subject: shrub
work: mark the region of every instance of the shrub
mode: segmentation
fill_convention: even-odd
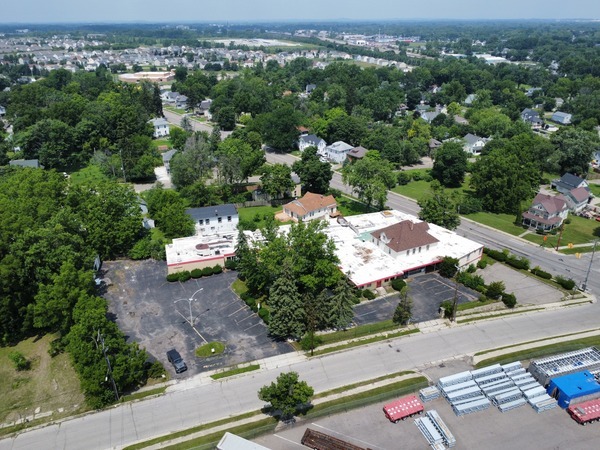
[[[502,302],[509,308],[514,308],[517,302],[516,298],[514,294],[503,293],[502,296]]]
[[[362,291],[362,295],[365,299],[370,300],[376,298],[376,294],[372,291],[369,289],[365,289]]]
[[[421,173],[417,171],[415,171],[415,172],[411,174],[414,181],[420,181],[423,177]]]
[[[322,344],[323,340],[321,337],[313,333],[307,333],[300,341],[300,345],[303,351],[309,351],[315,348]]]
[[[567,218],[564,220],[564,224],[568,224],[567,225],[571,223],[571,218]]]
[[[482,303],[487,301],[489,299],[484,295],[480,295],[478,299]]]
[[[64,352],[66,345],[65,340],[61,339],[62,338],[58,338],[51,341],[50,344],[48,352],[51,357],[54,357]]]
[[[166,278],[168,282],[172,282],[179,281],[179,273],[171,273],[173,274],[168,274]]]
[[[424,175],[422,179],[427,182],[432,182],[433,180],[433,178],[430,172],[431,171],[427,171],[425,175]]]
[[[449,278],[454,277],[457,271],[458,259],[449,257],[444,257],[439,267],[439,273],[442,277]]]
[[[17,371],[22,371],[31,369],[31,363],[27,360],[23,354],[17,351],[12,351],[8,356],[13,363]]]
[[[453,314],[453,302],[449,300],[446,300],[440,304],[440,308],[444,310],[444,317],[447,318],[451,318]]]
[[[495,300],[499,299],[502,294],[504,293],[505,287],[504,283],[502,281],[498,281],[496,282],[492,282],[488,287],[486,292],[486,296],[490,298]]]
[[[559,275],[555,277],[555,281],[562,287],[567,290],[573,290],[575,287],[575,281],[571,279],[567,279]]]
[[[151,364],[150,363],[147,370],[147,374],[149,378],[158,379],[158,378],[162,378],[162,376],[166,374],[166,372],[164,366],[158,361],[156,361]]]
[[[270,319],[270,312],[269,310],[265,308],[261,308],[258,312],[259,317],[267,324],[269,323]]]
[[[518,258],[513,255],[507,256],[506,263],[509,265],[517,269],[524,270],[529,270],[530,265],[530,261],[526,258],[524,257]]]
[[[536,268],[531,269],[531,273],[543,279],[551,280],[552,276],[551,274],[540,269],[539,266],[534,267]]]
[[[195,279],[203,277],[202,276],[202,269],[200,269],[196,268],[191,271],[191,277]]]
[[[477,264],[477,268],[481,269],[485,269],[488,263],[486,262],[488,261],[481,259],[483,260],[479,260]]]
[[[206,277],[209,276],[211,276],[213,274],[213,270],[212,267],[206,267],[202,269],[202,275]]]
[[[457,281],[462,284],[472,289],[476,290],[481,287],[485,285],[485,282],[481,276],[477,275],[472,275],[466,272],[459,272],[457,276]]]
[[[213,274],[219,274],[223,272],[223,270],[222,266],[218,265],[216,265],[212,268]]]
[[[399,278],[392,280],[391,285],[392,288],[397,291],[401,291],[406,285],[406,283],[403,279]]]
[[[183,282],[188,281],[191,277],[191,273],[188,271],[184,271],[179,273],[179,281]]]
[[[502,262],[506,261],[507,257],[507,255],[503,252],[487,248],[484,248],[484,253],[488,255],[490,257],[498,261]]]
[[[397,183],[400,185],[404,185],[408,184],[411,180],[412,178],[410,174],[406,172],[399,172],[397,176]]]
[[[470,264],[467,269],[467,272],[470,273],[474,273],[476,270],[477,269],[475,265],[474,264]]]
[[[229,270],[236,270],[237,264],[237,263],[234,259],[230,259],[225,262],[225,268]]]

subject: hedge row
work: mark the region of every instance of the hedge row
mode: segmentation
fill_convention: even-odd
[[[542,270],[538,267],[534,267],[536,268],[531,269],[531,273],[543,279],[549,280],[552,279],[552,275],[549,273]]]
[[[220,265],[217,265],[213,267],[208,267],[201,269],[194,269],[190,272],[191,271],[184,271],[167,275],[167,281],[172,282],[178,281],[183,282],[187,281],[192,278],[196,279],[198,278],[210,276],[214,274],[222,273],[223,269]]]

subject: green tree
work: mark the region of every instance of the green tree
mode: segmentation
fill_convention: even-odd
[[[191,135],[191,133],[186,132],[183,128],[174,127],[170,129],[169,136],[169,141],[174,149],[183,150],[187,140]]]
[[[460,144],[455,142],[446,142],[436,152],[433,167],[431,173],[432,177],[439,181],[444,187],[458,187],[462,184],[467,168],[467,155]]]
[[[357,303],[358,299],[354,288],[349,283],[345,277],[340,277],[333,291],[333,295],[328,298],[326,302],[327,307],[326,312],[328,316],[327,319],[327,323],[331,326],[339,330],[346,329],[352,322],[354,315],[353,305]]]
[[[427,198],[418,202],[420,207],[419,216],[421,220],[441,226],[450,230],[456,229],[460,224],[460,217],[457,211],[457,206],[454,202],[449,194],[447,194],[443,188],[439,187],[433,189],[431,195]]]
[[[235,129],[236,123],[236,116],[235,109],[230,106],[226,106],[219,109],[215,114],[215,120],[221,130],[228,131]]]
[[[302,183],[304,191],[315,193],[324,194],[328,192],[330,183],[333,176],[330,163],[321,162],[317,153],[317,148],[313,146],[307,148],[302,152],[301,159],[293,164],[292,169],[299,177]]]
[[[262,171],[261,182],[262,188],[271,198],[275,199],[283,197],[285,193],[291,191],[294,187],[294,183],[291,177],[291,169],[288,165],[282,164],[275,164],[271,165],[264,165]]]
[[[189,186],[198,181],[203,181],[212,176],[212,169],[215,163],[210,144],[203,134],[196,133],[188,138],[182,151],[176,153],[170,161],[170,171],[173,184],[179,189]]]
[[[298,373],[294,372],[289,372],[278,375],[276,382],[263,386],[258,393],[258,398],[263,401],[270,403],[273,410],[279,413],[281,418],[285,419],[291,417],[301,408],[307,405],[314,394],[314,390],[305,381],[300,381]]]
[[[366,203],[368,208],[374,204],[380,209],[383,209],[387,200],[387,191],[396,185],[396,177],[393,170],[393,165],[387,161],[382,159],[378,151],[369,151],[363,158],[351,164],[346,165],[342,170],[342,178],[344,183],[352,187],[360,200]]]
[[[589,164],[592,158],[592,154],[600,149],[600,140],[596,133],[592,133],[576,128],[562,128],[551,137],[551,141],[557,149],[557,161],[560,168],[560,173],[572,173],[585,177],[589,169]]]
[[[265,156],[263,150],[253,148],[245,142],[239,139],[229,137],[219,144],[217,152],[219,175],[227,184],[237,184],[246,179],[258,170],[265,163]]]
[[[291,267],[290,261],[284,261],[283,269],[280,275],[274,282],[270,290],[269,295],[270,320],[268,326],[269,331],[272,336],[283,339],[291,337],[298,340],[306,330],[306,321],[305,312],[301,296],[298,291]]]
[[[441,262],[439,268],[439,274],[446,278],[453,278],[456,274],[458,270],[457,266],[459,262],[458,259],[450,257],[444,257]]]
[[[409,289],[408,286],[404,286],[400,292],[400,300],[394,312],[392,320],[395,323],[401,325],[406,325],[409,323],[412,313],[412,300],[408,294]]]
[[[533,163],[521,160],[514,154],[507,154],[499,150],[494,150],[482,157],[473,165],[471,183],[477,197],[481,199],[484,210],[496,213],[515,213],[516,208],[520,208],[522,202],[531,198],[538,186],[539,178],[539,170]]]
[[[271,112],[260,114],[256,118],[252,123],[251,131],[257,131],[261,134],[263,142],[267,145],[276,149],[284,151],[291,151],[295,145],[299,134],[297,127],[301,122],[301,115],[290,105],[285,104],[278,107]]]

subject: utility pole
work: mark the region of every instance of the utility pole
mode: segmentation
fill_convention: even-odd
[[[560,233],[558,237],[556,248],[556,252],[557,250],[558,252],[560,243],[564,229],[564,221],[560,228]]]
[[[453,266],[458,270],[455,274],[455,292],[453,301],[453,305],[451,321],[456,323],[456,312],[458,296],[458,281],[457,277],[460,270],[459,266]]]
[[[103,336],[98,329],[96,338],[92,337],[95,343],[97,348],[100,348],[99,342],[101,345],[101,349],[105,358],[107,365],[107,378],[109,377],[115,394],[116,400],[119,401],[119,396],[116,384],[112,375],[112,368],[108,356],[106,352],[106,348]]]
[[[582,290],[585,291],[587,287],[588,279],[591,269],[595,253],[596,247],[596,245],[598,241],[598,239],[597,238],[594,242],[593,250],[590,261],[587,271],[585,279],[582,285]]]

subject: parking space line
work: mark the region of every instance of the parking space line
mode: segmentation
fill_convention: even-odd
[[[245,305],[241,307],[232,313],[227,316],[230,317],[234,315],[240,311],[246,308],[246,305]]]
[[[259,325],[260,325],[260,322],[258,322],[253,325],[244,329],[243,331],[245,331],[250,330],[250,329]]]
[[[272,435],[274,436],[281,439],[293,444],[294,444],[299,447],[303,448],[307,448],[304,445],[297,443],[291,440],[277,434]]]

